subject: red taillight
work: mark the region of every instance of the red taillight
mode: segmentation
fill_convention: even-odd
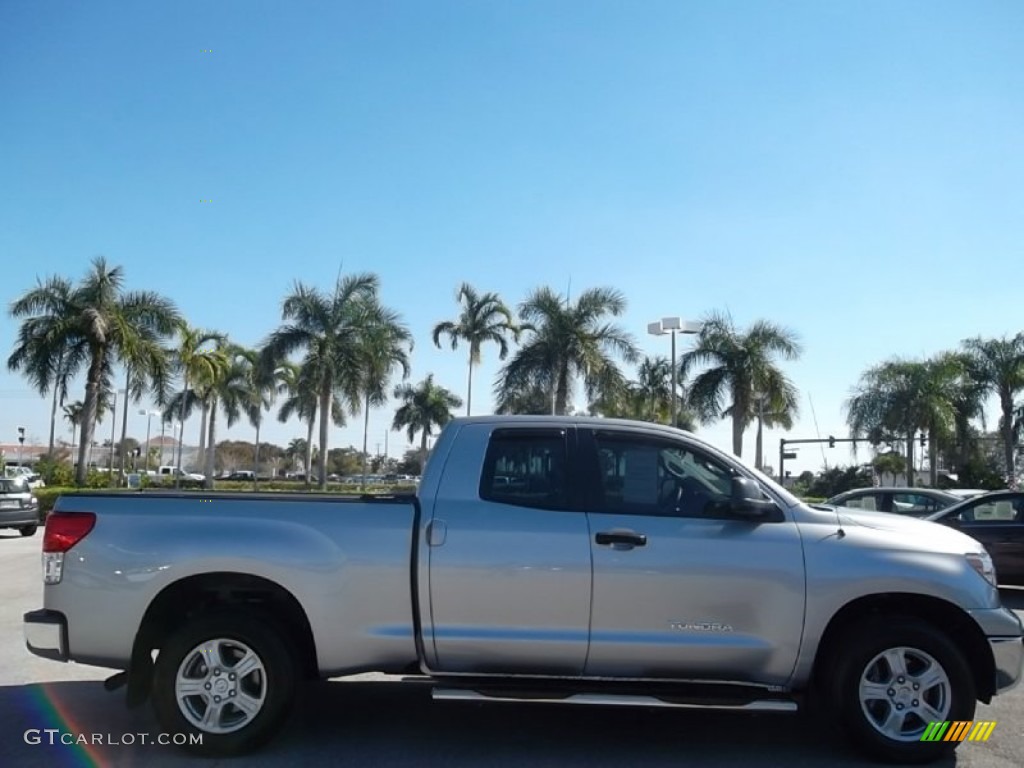
[[[47,553],[62,553],[68,551],[91,531],[95,524],[96,514],[89,512],[51,512],[46,520],[42,552]]]

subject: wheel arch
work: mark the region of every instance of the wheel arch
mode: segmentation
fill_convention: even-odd
[[[978,699],[988,705],[995,693],[995,660],[984,633],[970,615],[957,605],[936,597],[910,593],[883,593],[859,597],[847,603],[830,620],[822,636],[812,669],[811,684],[820,684],[833,674],[842,651],[842,641],[847,631],[868,617],[889,615],[921,619],[947,635],[963,654],[974,679]]]
[[[296,665],[305,679],[315,679],[319,674],[315,641],[309,620],[302,606],[292,593],[276,582],[256,575],[234,572],[209,572],[187,576],[166,586],[154,597],[144,614],[134,640],[128,674],[127,704],[133,707],[142,704],[148,697],[152,685],[153,651],[159,651],[165,638],[184,623],[200,615],[227,609],[241,609],[265,617],[275,625],[294,654]]]

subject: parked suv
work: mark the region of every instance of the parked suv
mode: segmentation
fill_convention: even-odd
[[[38,501],[32,493],[27,480],[23,477],[0,478],[0,528],[16,528],[22,536],[32,536],[43,521],[40,516],[40,510]]]

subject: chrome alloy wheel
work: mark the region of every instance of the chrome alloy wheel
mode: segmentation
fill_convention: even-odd
[[[946,720],[951,710],[952,695],[951,684],[947,673],[935,658],[921,650],[908,647],[895,647],[879,653],[866,666],[860,678],[859,689],[860,704],[867,720],[879,733],[890,739],[905,742],[919,741],[926,727],[932,722]]]
[[[267,675],[262,659],[247,645],[235,639],[218,638],[206,641],[192,649],[184,658],[178,668],[175,681],[175,695],[180,711],[189,722],[202,731],[213,734],[224,734],[237,731],[249,724],[262,711],[267,693]]]

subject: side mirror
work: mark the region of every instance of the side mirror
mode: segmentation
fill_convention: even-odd
[[[782,512],[774,502],[764,498],[758,484],[751,479],[738,477],[732,479],[730,509],[734,516],[740,519],[764,522],[781,522],[784,518]]]

